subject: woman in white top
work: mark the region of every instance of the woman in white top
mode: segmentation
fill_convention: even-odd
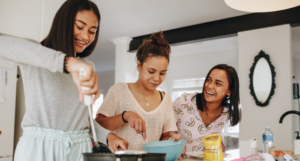
[[[177,131],[177,129],[171,99],[169,95],[155,89],[164,81],[167,71],[169,62],[170,46],[164,38],[162,32],[151,34],[150,39],[145,39],[142,45],[138,48],[136,56],[137,56],[137,69],[139,72],[139,79],[134,83],[117,83],[111,87],[103,103],[97,113],[96,121],[105,128],[115,132],[115,134],[128,141],[129,145],[128,149],[137,150],[142,150],[141,145],[146,142],[142,139],[146,139],[150,142],[171,139],[176,140],[180,139],[180,135],[170,136],[170,132]],[[142,132],[143,136],[139,134]]]

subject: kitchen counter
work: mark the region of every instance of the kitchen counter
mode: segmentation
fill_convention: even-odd
[[[225,152],[226,154],[227,152],[228,156],[224,158],[224,161],[229,161],[231,160],[240,158],[239,155],[239,149],[234,149],[236,150],[229,150]],[[186,158],[188,159],[177,160],[180,161],[198,161],[202,159],[192,158]]]

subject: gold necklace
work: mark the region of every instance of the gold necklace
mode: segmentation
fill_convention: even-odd
[[[143,98],[146,103],[146,106],[149,106],[149,104],[146,99],[143,95],[138,89],[136,85],[136,83],[134,83],[135,87],[139,94],[140,93],[143,97],[145,98]]]

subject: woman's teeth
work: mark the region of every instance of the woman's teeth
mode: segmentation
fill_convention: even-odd
[[[76,41],[79,42],[79,43],[84,45],[87,44],[79,40]]]
[[[210,92],[206,91],[206,92],[208,95],[212,95],[213,97],[214,94]]]

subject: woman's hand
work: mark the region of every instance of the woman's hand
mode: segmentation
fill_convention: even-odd
[[[141,131],[143,134],[143,138],[145,141],[146,137],[146,127],[145,122],[140,116],[135,113],[131,111],[126,111],[124,114],[124,118],[126,122],[127,120],[130,125],[132,129],[133,128],[136,132],[138,135]]]
[[[181,134],[171,134],[171,136],[167,139],[170,140],[177,141],[181,139]]]
[[[79,99],[81,103],[84,100],[83,95],[95,95],[92,100],[92,104],[94,103],[96,99],[100,96],[100,92],[98,82],[99,84],[99,78],[94,71],[93,67],[90,66],[80,61],[75,58],[71,57],[69,57],[68,59],[67,57],[66,69],[72,76],[72,78],[78,89],[79,93]],[[84,68],[86,72],[86,76],[80,79],[79,71],[82,66]],[[81,86],[88,87],[92,88],[91,89],[87,91],[85,91],[81,90]]]
[[[109,133],[107,136],[108,143],[109,149],[113,152],[115,152],[121,150],[127,150],[129,145],[127,141],[119,137],[115,134],[113,133]]]

